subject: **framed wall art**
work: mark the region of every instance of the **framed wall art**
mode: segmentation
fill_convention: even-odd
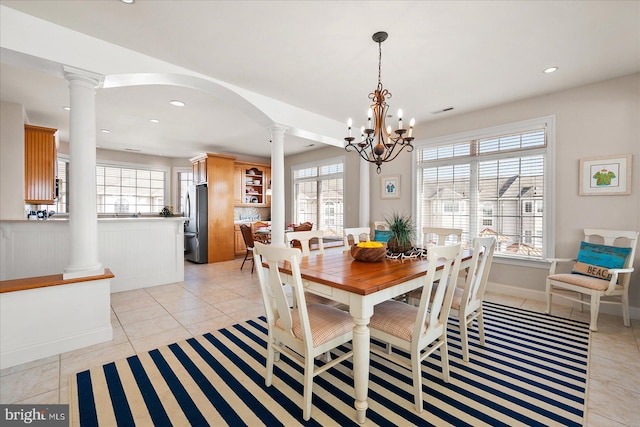
[[[627,195],[631,194],[631,179],[632,157],[631,153],[623,155],[584,158],[580,159],[579,195],[583,196],[594,195]]]
[[[400,175],[381,176],[381,199],[393,199],[400,198]]]

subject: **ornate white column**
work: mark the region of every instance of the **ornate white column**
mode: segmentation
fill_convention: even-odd
[[[359,214],[359,227],[370,227],[370,172],[370,163],[360,157],[359,172],[360,181]],[[373,239],[373,231],[371,236]]]
[[[272,188],[271,205],[271,245],[285,246],[285,238],[284,234],[285,226],[285,196],[284,173],[284,134],[289,129],[285,126],[275,124],[269,128],[272,143],[271,152],[271,184]]]
[[[102,76],[100,75],[71,67],[64,66],[64,76],[69,81],[70,95],[69,179],[68,185],[69,201],[69,208],[70,264],[64,269],[63,279],[92,276],[104,274],[104,268],[98,260],[97,218],[96,195],[96,132],[95,99],[96,88],[101,84]]]

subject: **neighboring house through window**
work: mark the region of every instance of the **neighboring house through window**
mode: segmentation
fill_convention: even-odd
[[[498,243],[496,253],[498,257],[538,260],[551,256],[553,233],[551,204],[553,187],[552,183],[553,145],[555,135],[555,120],[553,116],[536,119],[434,139],[417,143],[414,157],[416,169],[415,218],[418,231],[425,226],[463,229],[463,241],[467,246],[474,236],[496,236]]]

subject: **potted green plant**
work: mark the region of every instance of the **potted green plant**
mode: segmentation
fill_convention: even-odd
[[[386,223],[392,233],[392,235],[387,243],[387,245],[390,251],[396,253],[404,253],[411,249],[412,245],[412,239],[414,235],[414,230],[412,218],[408,215],[394,212],[391,215],[385,218]]]

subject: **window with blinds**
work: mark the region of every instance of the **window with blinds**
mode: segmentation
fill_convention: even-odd
[[[140,213],[158,213],[165,206],[165,172],[152,170],[110,166],[97,166],[96,171],[97,195],[97,213],[131,214]]]
[[[525,129],[511,131],[508,126],[499,128],[503,133],[489,134],[485,131],[476,136],[471,132],[462,140],[453,138],[446,142],[425,142],[416,148],[417,183],[416,188],[416,222],[419,231],[425,226],[463,229],[463,241],[467,247],[475,236],[495,236],[497,240],[496,256],[541,260],[547,256],[545,250],[550,234],[545,232],[546,216],[550,214],[544,207],[549,196],[545,191],[549,137],[548,120],[542,120],[533,127],[529,121]]]
[[[332,159],[327,162],[320,164],[293,166],[294,207],[293,212],[294,223],[310,222],[314,224],[314,229],[324,230],[325,235],[342,236],[343,231],[344,205],[343,197],[344,193],[344,164],[342,159]]]

